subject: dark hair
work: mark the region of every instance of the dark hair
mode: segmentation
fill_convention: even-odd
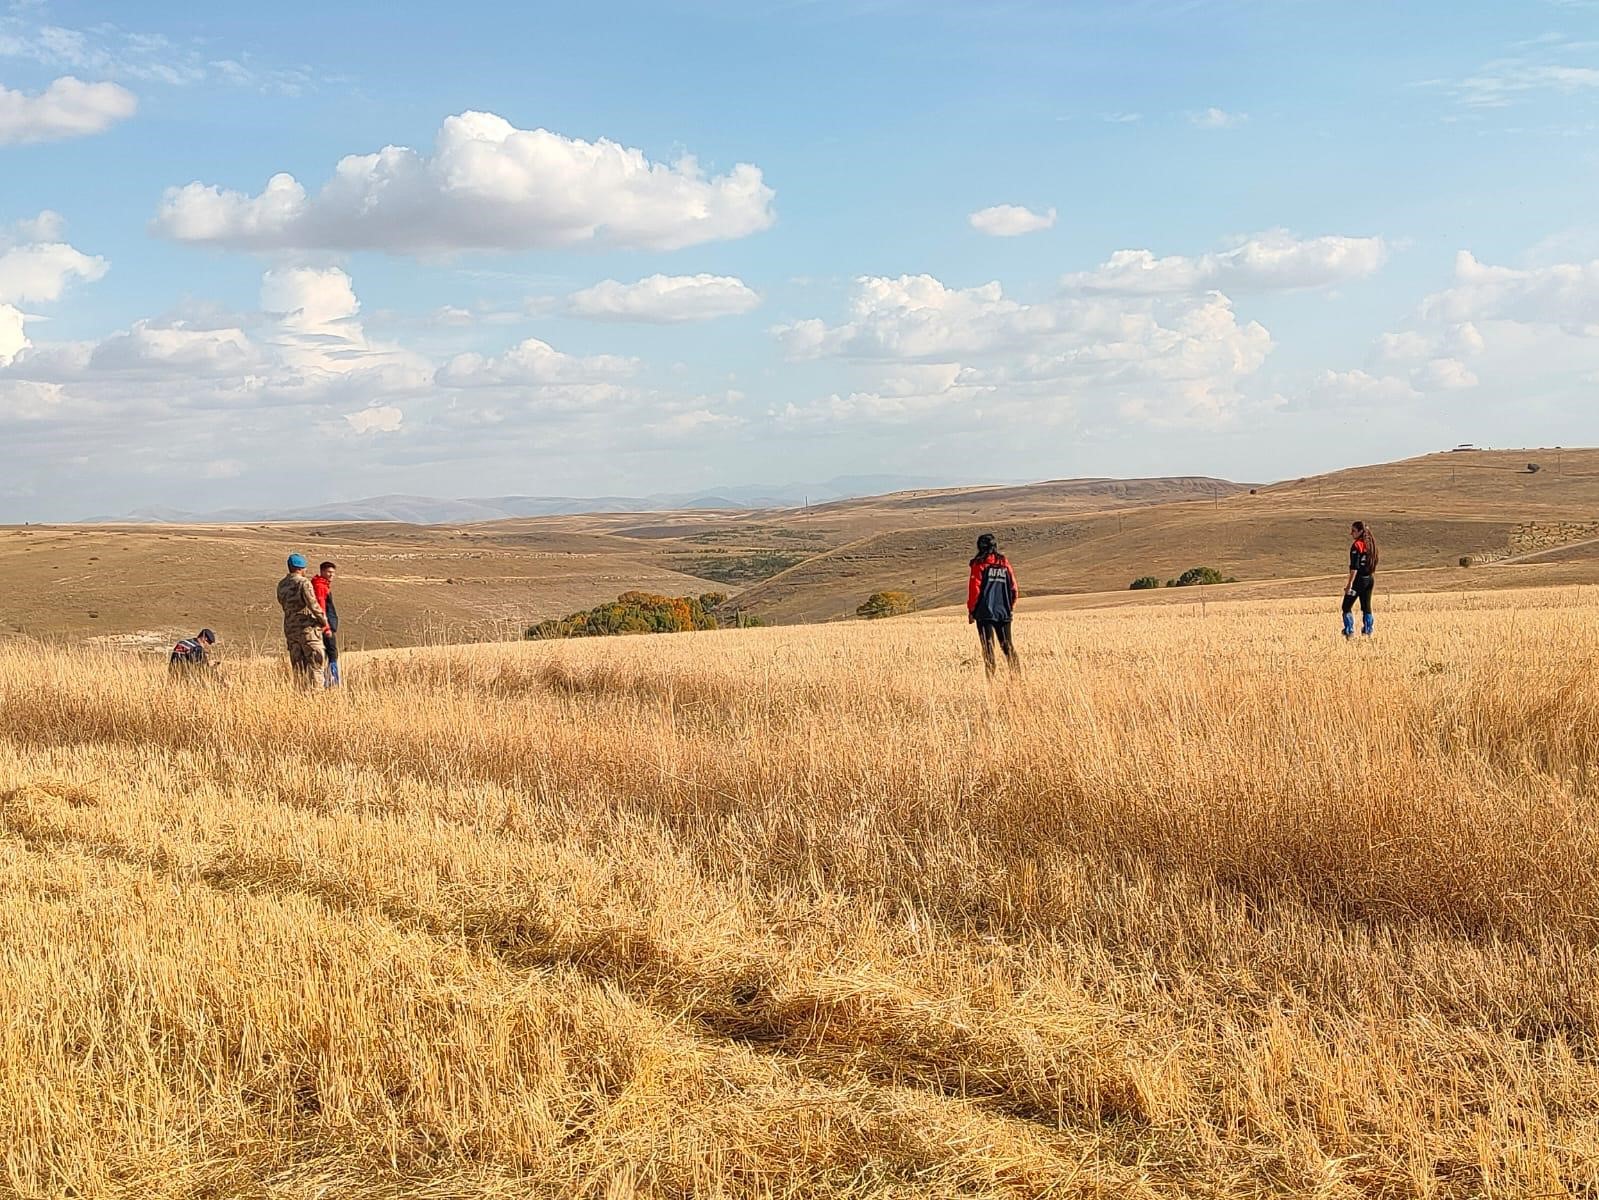
[[[208,644],[215,644],[216,640],[216,635],[210,628],[203,628],[197,635],[197,640],[205,642]]]
[[[336,563],[329,561],[324,561],[319,566],[319,571],[331,569],[336,569]]]
[[[991,554],[998,556],[999,552],[995,535],[991,533],[986,533],[979,536],[977,540],[977,555],[970,561],[974,564]]]
[[[1367,524],[1360,520],[1352,521],[1352,527],[1361,541],[1365,542],[1370,565],[1375,569],[1378,559],[1378,551],[1373,531]]]

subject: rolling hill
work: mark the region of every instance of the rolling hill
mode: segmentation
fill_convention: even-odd
[[[1460,558],[1505,551],[1512,533],[1525,522],[1599,522],[1599,450],[1517,451],[1438,454],[1250,488],[1217,484],[1203,500],[1205,480],[1184,495],[1151,503],[1110,503],[1112,492],[1089,492],[1077,512],[1033,516],[1020,496],[989,506],[979,502],[941,507],[941,520],[892,520],[883,500],[838,506],[856,512],[869,506],[892,527],[871,531],[786,570],[739,595],[738,606],[778,622],[823,620],[846,616],[873,590],[909,591],[923,608],[957,603],[963,598],[965,563],[978,532],[994,531],[1017,565],[1025,596],[1124,592],[1131,580],[1146,574],[1167,579],[1194,565],[1208,565],[1255,585],[1334,575],[1342,570],[1348,522],[1357,517],[1372,523],[1378,534],[1384,572],[1421,570],[1455,572]],[[1486,569],[1473,576],[1478,586],[1494,586]],[[1417,582],[1421,588],[1450,585],[1436,578]]]
[[[1185,592],[1127,593],[1128,582],[1142,574],[1167,579],[1194,565],[1211,565],[1241,581],[1211,595],[1318,595],[1342,569],[1347,522],[1357,516],[1374,524],[1382,551],[1382,581],[1416,591],[1599,580],[1599,555],[1581,539],[1525,557],[1462,572],[1458,560],[1507,555],[1517,531],[1528,523],[1599,523],[1599,450],[1515,451],[1433,455],[1252,487],[1209,477],[1056,480],[1032,485],[915,489],[786,509],[697,509],[534,516],[443,525],[362,521],[214,525],[34,526],[0,529],[0,565],[14,582],[0,634],[155,647],[205,624],[218,629],[232,646],[276,645],[279,623],[272,590],[289,549],[341,563],[341,610],[350,649],[515,637],[532,622],[582,609],[633,588],[677,594],[733,593],[729,608],[782,624],[845,618],[873,590],[906,590],[926,609],[962,601],[966,563],[977,533],[993,530],[1017,565],[1027,607],[1165,603],[1193,596]]]

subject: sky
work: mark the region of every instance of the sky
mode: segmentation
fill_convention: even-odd
[[[656,0],[613,4],[193,3],[0,0],[0,521],[67,520],[146,509],[289,508],[363,496],[628,495],[885,473],[960,482],[1197,473],[1257,483],[1450,447],[1596,444],[1599,431],[1599,0],[1420,0],[1404,5],[1353,0],[968,0]]]

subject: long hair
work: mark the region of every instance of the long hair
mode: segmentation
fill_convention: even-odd
[[[977,552],[971,561],[971,565],[975,565],[992,555],[1003,561],[1003,556],[1000,551],[996,539],[993,534],[982,534],[977,540]]]
[[[1352,521],[1352,526],[1358,537],[1365,545],[1371,567],[1375,569],[1378,562],[1378,551],[1374,534],[1370,526],[1360,520]]]

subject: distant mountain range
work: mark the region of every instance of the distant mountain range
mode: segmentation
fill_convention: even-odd
[[[885,474],[842,476],[824,482],[717,487],[695,492],[658,493],[637,497],[510,496],[452,499],[410,495],[390,495],[286,509],[237,508],[210,512],[195,512],[163,507],[144,508],[120,515],[88,518],[84,523],[191,524],[210,523],[378,521],[424,524],[460,524],[539,516],[666,511],[780,509],[900,491],[954,486],[947,480]]]

